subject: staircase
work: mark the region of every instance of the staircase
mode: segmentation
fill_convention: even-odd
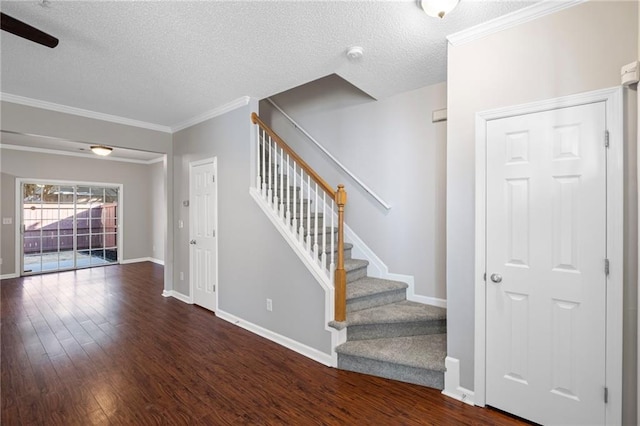
[[[368,261],[351,257],[353,245],[339,240],[339,229],[343,213],[335,214],[335,204],[343,208],[347,198],[340,186],[336,193],[269,128],[254,114],[251,119],[260,126],[258,137],[257,185],[252,195],[295,250],[300,250],[303,260],[325,288],[334,288],[336,295],[336,317],[345,321],[332,321],[328,324],[336,330],[346,330],[346,341],[336,347],[338,368],[435,388],[443,390],[446,352],[446,309],[407,301],[407,283],[371,277],[367,274]],[[343,290],[346,272],[346,320],[344,295],[339,292],[339,275]],[[309,177],[305,173],[311,174],[315,183],[313,188]],[[329,198],[319,193],[329,193]]]
[[[347,272],[347,320],[342,322],[331,321],[330,325],[339,330],[346,328],[347,341],[336,348],[338,356],[338,368],[435,388],[443,390],[446,352],[446,313],[445,309],[406,300],[407,283],[382,279],[366,276],[368,261],[351,258],[351,247],[345,246],[345,268]]]

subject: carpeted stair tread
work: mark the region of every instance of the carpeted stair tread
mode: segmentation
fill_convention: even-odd
[[[390,291],[405,289],[409,286],[406,283],[402,282],[370,277],[367,276],[356,281],[352,282],[347,285],[346,293],[347,301],[357,298]]]
[[[427,335],[365,340],[349,341],[337,347],[336,352],[341,355],[363,358],[392,364],[424,369],[434,371],[445,372],[446,344],[446,334]]]
[[[442,308],[405,300],[403,301],[348,313],[347,317],[346,326],[351,326],[367,324],[386,324],[442,320],[446,320],[446,310]]]
[[[365,267],[367,267],[369,263],[367,260],[357,259],[345,259],[344,262],[344,268],[347,273],[354,270]],[[350,283],[347,287],[349,287]]]

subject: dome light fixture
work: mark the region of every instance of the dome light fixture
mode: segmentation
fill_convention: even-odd
[[[98,146],[92,146],[90,147],[91,151],[97,155],[102,156],[108,156],[113,150],[113,148],[101,145],[96,145]]]
[[[444,18],[444,16],[453,10],[459,2],[459,0],[421,0],[420,3],[422,8],[427,15],[434,17]]]

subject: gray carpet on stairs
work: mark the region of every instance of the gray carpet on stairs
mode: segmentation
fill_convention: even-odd
[[[446,355],[446,334],[437,334],[435,335],[389,338],[383,339],[352,341],[347,342],[337,348],[339,356],[338,367],[344,369],[436,388],[443,389],[444,385],[444,359]]]

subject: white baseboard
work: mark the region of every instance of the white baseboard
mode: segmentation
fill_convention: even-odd
[[[334,361],[332,355],[325,353],[284,336],[242,319],[224,311],[218,310],[215,315],[219,318],[234,324],[251,332],[281,345],[306,357],[328,366],[334,366]]]
[[[390,280],[404,282],[408,284],[407,293],[408,300],[438,307],[446,308],[446,299],[441,299],[427,296],[417,295],[415,292],[415,283],[414,276],[400,274],[390,273],[387,266],[364,242],[349,226],[345,224],[345,240],[353,244],[352,252],[354,257],[364,259],[370,262],[367,270],[367,274],[373,277]]]
[[[9,273],[11,274],[6,274],[0,275],[0,279],[4,280],[5,279],[19,278],[19,274],[15,273]]]
[[[459,360],[455,358],[447,356],[445,359],[445,365],[446,369],[445,374],[445,387],[442,393],[447,396],[463,402],[470,405],[475,405],[474,400],[474,392],[460,386],[460,379]]]
[[[192,299],[188,296],[178,292],[174,290],[163,290],[162,296],[165,297],[172,297],[177,299],[185,303],[189,304],[193,304],[193,303]]]
[[[164,265],[164,261],[150,257],[142,257],[144,258],[125,259],[120,261],[120,264],[128,264],[144,262],[150,262],[162,265]]]
[[[443,299],[425,296],[418,295],[414,294],[408,295],[407,298],[408,300],[425,304],[438,307],[445,308],[446,310],[447,304],[446,299]]]
[[[127,264],[138,263],[143,262],[150,261],[150,259],[149,257],[145,257],[143,258],[125,259],[121,260],[120,263],[121,264]]]

